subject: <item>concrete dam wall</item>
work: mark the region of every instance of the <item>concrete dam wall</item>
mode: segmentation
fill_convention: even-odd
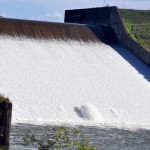
[[[110,20],[110,16],[117,8],[103,8],[87,9],[87,14],[79,10],[66,11],[65,23],[58,23],[35,21],[22,20],[5,18],[0,18],[0,91],[13,102],[12,123],[42,124],[46,123],[51,124],[57,124],[90,125],[98,126],[103,123],[107,125],[124,125],[128,124],[150,126],[150,77],[150,68],[142,62],[126,48],[118,42],[123,38],[120,29],[116,30],[118,25],[111,26]]]
[[[86,24],[92,25],[99,26],[103,27],[105,32],[108,37],[112,37],[113,40],[116,36],[120,42],[125,46],[142,61],[149,66],[150,66],[150,53],[149,53],[141,46],[128,35],[126,30],[121,19],[119,12],[117,7],[103,7],[101,8],[93,8],[85,9],[67,10],[65,12],[65,22],[75,23]],[[115,32],[115,36],[114,34]]]

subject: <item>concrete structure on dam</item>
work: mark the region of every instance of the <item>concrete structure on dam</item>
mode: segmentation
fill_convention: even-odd
[[[108,44],[115,43],[119,41],[120,42],[126,47],[130,50],[140,59],[146,64],[150,67],[150,54],[142,47],[139,44],[129,37],[125,29],[118,11],[117,7],[104,7],[100,8],[79,9],[75,10],[66,10],[65,13],[65,23],[54,23],[50,22],[34,21],[24,20],[4,18],[0,18],[0,34],[2,35],[17,36],[23,36],[31,38],[41,38],[63,40],[73,40],[89,42],[90,41],[100,42],[101,41]]]
[[[103,7],[101,8],[96,8],[82,9],[70,10],[66,10],[65,15],[65,22],[73,23],[86,24],[103,27],[105,33],[108,37],[112,37],[113,40],[115,36],[116,37],[117,37],[119,41],[131,51],[140,59],[146,64],[149,66],[150,66],[150,53],[149,53],[141,46],[128,35],[126,30],[124,26],[120,15],[117,7]]]

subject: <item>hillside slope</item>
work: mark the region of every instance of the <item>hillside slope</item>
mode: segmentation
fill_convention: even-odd
[[[129,35],[141,45],[149,52],[150,52],[150,10],[138,10],[124,9],[120,9],[119,11],[121,15],[126,28],[128,33],[129,33]]]

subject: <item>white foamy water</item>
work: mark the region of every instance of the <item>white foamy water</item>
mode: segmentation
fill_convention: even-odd
[[[129,124],[150,125],[150,69],[142,63],[125,48],[116,48],[116,50],[104,44],[100,43],[99,44],[68,41],[69,42],[58,41],[34,40],[32,39],[0,37],[0,92],[4,94],[10,98],[13,104],[13,114],[12,119],[13,123],[19,122],[54,123],[73,123],[78,124],[82,123],[86,124],[90,123],[94,124],[98,123]],[[125,60],[122,56],[126,58]]]

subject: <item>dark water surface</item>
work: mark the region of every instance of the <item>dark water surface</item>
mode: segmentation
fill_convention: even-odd
[[[126,129],[121,129],[113,127],[107,127],[83,126],[76,126],[81,132],[85,134],[92,143],[97,146],[99,150],[150,150],[150,130],[146,129],[138,129],[134,130]],[[20,150],[24,149],[25,150],[34,149],[36,148],[26,147],[23,145],[22,144],[22,137],[27,133],[33,134],[39,136],[43,135],[46,132],[51,131],[52,128],[56,126],[42,125],[36,125],[18,124],[16,125],[12,125],[11,131],[10,142],[10,149],[13,150]]]

